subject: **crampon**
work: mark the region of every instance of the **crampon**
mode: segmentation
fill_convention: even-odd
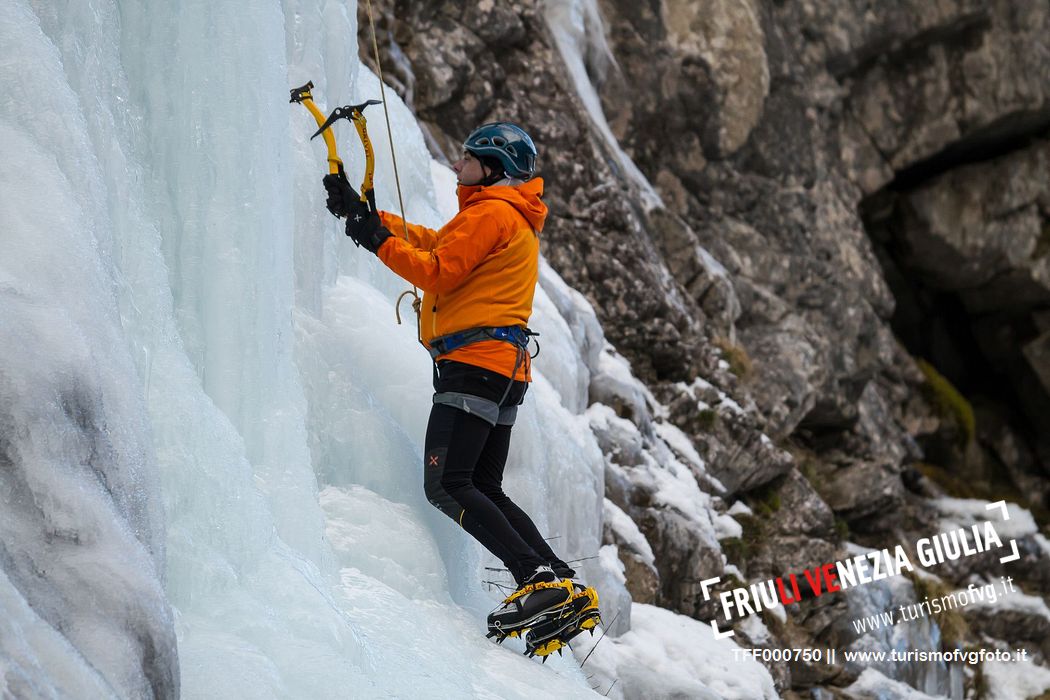
[[[508,637],[518,637],[535,625],[553,616],[557,616],[565,607],[571,603],[575,592],[571,580],[558,580],[551,582],[541,582],[523,586],[506,598],[500,607],[488,616],[488,632],[487,637],[496,639],[497,643],[501,643]]]
[[[544,662],[551,653],[558,652],[582,631],[593,631],[601,622],[597,593],[594,589],[568,579],[551,583],[540,583],[520,589],[506,599],[500,609],[489,616],[487,636],[501,643],[508,637],[524,637],[526,649],[525,654],[530,657],[539,656]]]
[[[545,662],[548,656],[555,652],[562,653],[562,648],[568,645],[571,640],[584,631],[588,631],[593,635],[595,628],[602,622],[598,606],[598,595],[594,589],[576,583],[574,593],[568,604],[562,607],[556,614],[548,615],[545,619],[531,627],[525,635],[526,655],[530,657],[539,656]]]

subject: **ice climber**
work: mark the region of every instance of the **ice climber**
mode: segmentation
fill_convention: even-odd
[[[423,290],[420,334],[434,361],[434,398],[425,439],[424,488],[428,500],[503,562],[519,587],[488,619],[489,633],[500,640],[532,630],[526,641],[529,652],[545,656],[580,629],[592,629],[597,620],[597,598],[593,590],[572,579],[576,572],[553,552],[528,515],[503,492],[502,482],[514,421],[531,379],[528,324],[538,277],[539,235],[549,211],[542,201],[543,179],[534,176],[537,152],[530,135],[512,123],[489,123],[476,128],[464,142],[462,158],[453,165],[458,181],[459,213],[437,231],[409,223],[406,239],[390,234],[405,229],[401,218],[388,212],[371,212],[342,174],[326,176],[327,206],[334,215],[346,217],[346,234],[404,279]]]

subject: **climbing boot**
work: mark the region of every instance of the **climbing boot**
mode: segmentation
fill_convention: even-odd
[[[552,616],[569,603],[575,592],[572,581],[559,579],[549,567],[541,566],[513,593],[505,599],[501,605],[487,617],[488,637],[501,642],[507,637],[517,637],[534,624]]]

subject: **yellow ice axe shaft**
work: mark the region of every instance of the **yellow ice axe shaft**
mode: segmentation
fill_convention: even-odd
[[[376,210],[374,198],[374,176],[375,162],[373,146],[367,131],[367,123],[363,113],[355,108],[351,117],[360,139],[365,153],[366,167],[361,190],[361,201],[369,205],[371,212]],[[326,128],[323,132],[326,141],[331,138],[331,131]]]
[[[313,101],[311,91],[313,86],[312,81],[299,88],[292,89],[290,102],[296,102],[302,104],[311,112],[319,128],[325,124],[326,117]],[[330,174],[337,174],[343,172],[343,164],[338,155],[334,135],[329,131],[325,130],[323,136],[327,149]],[[366,150],[371,150],[369,145]]]
[[[373,147],[367,131],[367,121],[363,113],[365,108],[373,104],[382,104],[377,100],[369,100],[361,104],[336,107],[311,138],[322,135],[328,138],[331,133],[329,128],[340,119],[345,118],[351,120],[354,124],[365,152],[365,173],[360,192],[360,200],[368,206],[370,211],[376,211],[374,189],[373,185],[375,164]]]

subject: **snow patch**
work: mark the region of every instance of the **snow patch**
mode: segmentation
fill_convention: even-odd
[[[903,682],[892,680],[873,668],[869,668],[864,670],[854,683],[845,689],[849,692],[858,697],[872,698],[874,700],[933,700],[945,696],[931,696],[919,691]]]
[[[635,522],[626,513],[610,500],[607,497],[604,501],[604,514],[605,522],[620,539],[633,550],[648,564],[655,567],[655,556],[648,541]]]
[[[728,509],[727,514],[732,515],[753,515],[753,510],[742,500],[738,500]]]
[[[1050,670],[1034,663],[1027,658],[1016,662],[990,661],[983,662],[982,668],[988,691],[987,700],[1013,700],[1038,696],[1050,689]]]
[[[683,697],[714,700],[772,700],[777,698],[772,679],[767,670],[754,659],[735,658],[732,650],[740,648],[730,639],[716,640],[709,625],[655,606],[635,603],[632,607],[632,628],[622,636],[603,640],[588,661],[588,669],[602,679],[598,689],[603,692],[618,680],[608,697],[627,698]],[[580,658],[590,652],[598,639],[584,636],[573,650]]]
[[[997,590],[997,596],[994,600],[990,597],[982,598],[970,598],[970,605],[976,607],[991,607],[998,611],[1003,610],[1013,610],[1041,617],[1050,621],[1050,610],[1042,597],[1026,594],[1018,590],[1008,594],[1003,594]]]
[[[766,626],[762,621],[759,615],[748,615],[737,624],[738,629],[746,635],[754,645],[763,645],[771,639],[771,634]]]
[[[713,518],[713,522],[715,526],[716,534],[719,540],[742,537],[743,533],[743,527],[733,518],[727,514],[716,514]]]
[[[1004,521],[1001,508],[985,508],[990,503],[982,500],[941,497],[929,501],[943,516],[940,523],[941,532],[964,528],[968,529],[974,524],[992,521],[999,536],[1004,542],[1009,539],[1020,538],[1038,533],[1038,528],[1032,515],[1029,511],[1014,503],[1006,503],[1009,519]]]
[[[663,440],[692,466],[701,471],[705,470],[706,464],[695,448],[690,438],[678,427],[668,422],[661,421],[656,423],[654,427],[657,434]]]

